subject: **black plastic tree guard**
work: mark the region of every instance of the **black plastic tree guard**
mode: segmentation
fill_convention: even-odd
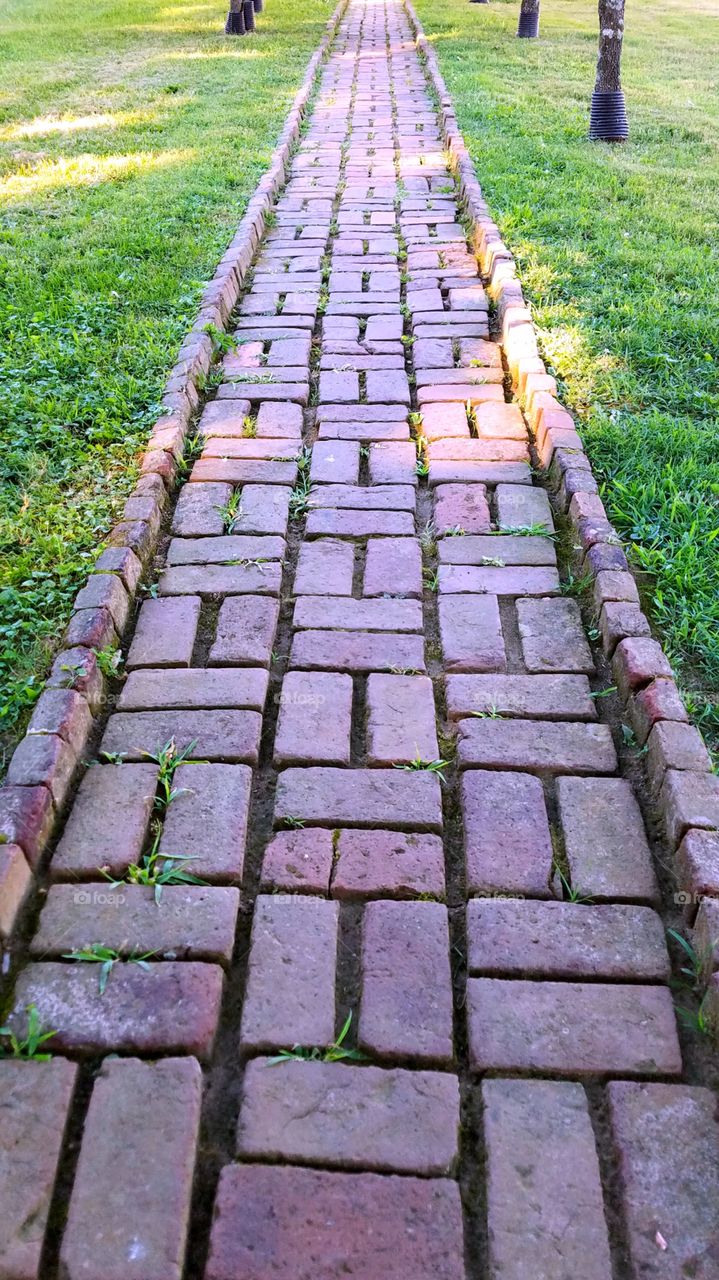
[[[517,34],[518,38],[537,38],[539,34],[539,12],[520,12]]]
[[[225,26],[225,34],[232,35],[245,35],[245,26],[244,15],[242,5],[236,11],[230,10],[228,14]]]
[[[251,32],[255,31],[254,12],[254,5],[253,0],[243,0],[243,11],[245,27],[245,32]]]
[[[595,91],[592,96],[589,135],[590,139],[611,142],[620,142],[628,139],[629,129],[623,91]]]

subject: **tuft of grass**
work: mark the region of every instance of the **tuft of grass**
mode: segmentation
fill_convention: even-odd
[[[55,1030],[43,1031],[36,1005],[31,1003],[26,1007],[27,1019],[27,1029],[24,1037],[18,1037],[9,1026],[0,1027],[0,1059],[7,1058],[41,1061],[49,1061],[51,1057],[50,1053],[40,1052],[41,1046],[58,1034]]]
[[[293,1046],[291,1050],[280,1050],[278,1054],[266,1060],[268,1066],[278,1065],[282,1063],[301,1061],[335,1062],[347,1059],[356,1060],[364,1060],[364,1055],[358,1050],[347,1047],[344,1043],[349,1032],[352,1021],[352,1011],[350,1011],[336,1040],[328,1048],[306,1048],[299,1045]]]
[[[96,963],[100,965],[98,981],[99,994],[104,995],[110,975],[114,967],[122,958],[117,950],[98,943],[93,943],[83,948],[77,949],[63,955],[64,959],[88,963]],[[151,951],[141,955],[131,954],[126,958],[126,963],[135,963],[145,970],[149,968],[147,961],[157,953]]]
[[[234,490],[226,504],[215,507],[223,520],[224,533],[232,534],[242,514],[242,493],[240,488]]]

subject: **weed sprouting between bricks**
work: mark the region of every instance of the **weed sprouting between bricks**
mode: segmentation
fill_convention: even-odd
[[[324,1049],[319,1047],[307,1048],[295,1044],[291,1050],[280,1050],[278,1054],[268,1059],[267,1066],[273,1066],[288,1062],[308,1061],[313,1062],[335,1062],[346,1059],[363,1061],[365,1056],[358,1050],[345,1047],[344,1042],[348,1034],[352,1021],[352,1011],[350,1011],[337,1038],[331,1045]]]
[[[18,1037],[9,1026],[0,1027],[0,1059],[5,1058],[31,1060],[43,1062],[51,1060],[51,1054],[38,1051],[42,1045],[58,1034],[56,1030],[43,1031],[36,1005],[30,1003],[26,1009],[28,1017],[26,1036]]]

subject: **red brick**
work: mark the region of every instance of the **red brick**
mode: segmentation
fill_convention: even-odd
[[[41,915],[38,930],[30,945],[30,954],[39,959],[60,958],[70,951],[79,950],[98,942],[117,951],[122,957],[153,952],[154,958],[203,960],[228,965],[232,956],[239,903],[239,890],[189,885],[168,885],[163,887],[159,903],[152,887],[128,884],[115,887],[106,881],[81,885],[58,884],[51,887]]]
[[[450,1180],[333,1172],[282,1166],[237,1165],[226,1167],[221,1174],[205,1280],[270,1280],[303,1280],[310,1275],[335,1280],[345,1276],[373,1280],[464,1280],[461,1204],[457,1185]]]
[[[78,756],[85,750],[93,724],[92,717],[86,699],[70,688],[64,689],[46,688],[35,705],[27,730],[29,734],[54,734],[66,741]]]
[[[303,543],[300,548],[298,563],[293,588],[294,595],[349,596],[352,591],[355,549],[351,544],[327,538],[315,542]]]
[[[117,636],[111,614],[104,608],[78,610],[72,615],[63,637],[63,643],[69,647],[78,646],[87,648],[102,649],[117,643]]]
[[[425,670],[423,636],[389,632],[305,630],[294,634],[290,655],[290,666],[306,669],[326,669],[357,672],[381,671],[395,669],[420,672]]]
[[[469,383],[453,383],[448,385],[442,384],[427,385],[418,389],[417,400],[421,410],[427,403],[458,402],[464,405],[468,402],[474,405],[489,401],[503,401],[503,392],[501,387],[497,385],[477,385]]]
[[[138,618],[137,626],[127,659],[128,668],[139,667],[190,666],[201,607],[200,596],[187,596],[180,599],[149,599],[143,603]]]
[[[130,863],[138,861],[145,841],[154,803],[158,770],[155,764],[123,765],[94,766],[88,770],[81,783],[51,864],[51,875],[57,879],[98,879],[98,869],[106,869],[110,875],[122,875]]]
[[[127,760],[140,760],[148,753],[153,753],[173,739],[179,751],[193,744],[190,757],[196,760],[240,761],[253,764],[257,762],[262,717],[257,711],[226,709],[214,710],[165,710],[115,713],[109,720],[101,745],[102,752],[109,755],[122,754]]]
[[[298,629],[341,629],[355,631],[421,631],[423,626],[422,609],[420,603],[412,600],[378,599],[349,599],[306,596],[296,602],[293,620],[294,627]]]
[[[561,720],[596,720],[595,702],[590,696],[589,682],[584,675],[546,675],[490,674],[486,675],[447,675],[445,682],[448,717],[458,719],[476,713],[526,719]]]
[[[85,586],[78,592],[73,605],[74,611],[104,607],[110,614],[118,634],[122,633],[127,623],[129,612],[129,601],[127,592],[120,578],[110,573],[94,572],[89,578]]]
[[[139,560],[129,548],[109,547],[97,559],[94,566],[94,572],[110,572],[118,574],[127,590],[132,596],[135,592],[142,575],[142,566]]]
[[[558,594],[560,587],[559,578],[556,568],[542,567],[503,567],[492,565],[475,567],[459,564],[439,564],[439,593],[455,595],[469,593],[497,596],[517,596]]]
[[[552,540],[540,535],[522,536],[518,535],[486,534],[442,539],[438,546],[439,563],[460,565],[464,564],[482,567],[493,567],[493,562],[500,562],[496,567],[519,565],[556,567],[556,554]]]
[[[283,772],[278,779],[274,820],[279,823],[286,819],[293,818],[326,826],[393,826],[399,829],[441,831],[442,824],[440,784],[436,774],[426,771],[408,771],[381,769],[292,768]]]
[[[0,844],[0,941],[4,942],[10,937],[32,887],[33,882],[32,873],[21,848],[14,844]]]
[[[519,1280],[529,1257],[535,1274],[543,1278],[580,1277],[584,1280],[611,1280],[612,1269],[598,1160],[584,1089],[578,1083],[519,1080],[485,1080],[482,1086],[485,1138],[487,1149],[487,1206],[490,1274]]]
[[[139,670],[130,673],[122,688],[117,708],[122,711],[168,708],[215,708],[224,707],[247,708],[261,711],[264,707],[268,682],[268,672],[262,668],[239,668],[223,670],[208,668]]]
[[[354,441],[319,441],[313,446],[310,476],[312,484],[323,483],[339,483],[353,485],[358,483],[360,463],[359,443]]]
[[[626,639],[618,645],[614,655],[612,668],[616,682],[623,697],[628,697],[629,693],[646,685],[656,677],[672,678],[672,670],[659,644],[653,640],[639,637]]]
[[[238,1151],[241,1156],[348,1168],[442,1175],[452,1171],[456,1158],[459,1115],[458,1083],[455,1077],[445,1073],[348,1065],[341,1063],[301,1062],[269,1067],[266,1060],[257,1059],[248,1064],[238,1130]]]
[[[369,464],[370,484],[399,484],[417,486],[418,480],[416,471],[417,459],[416,449],[413,442],[381,442],[370,445]]]
[[[711,1277],[716,1272],[719,1229],[719,1133],[716,1122],[716,1097],[710,1090],[691,1086],[657,1083],[632,1083],[616,1081],[608,1085],[609,1109],[633,1274],[667,1280],[682,1276]]]
[[[719,833],[701,830],[689,830],[685,835],[676,853],[676,871],[679,893],[675,899],[684,907],[685,914],[691,921],[700,899],[705,895],[719,895]]]
[[[189,1226],[192,1188],[199,1129],[203,1079],[197,1062],[186,1058],[147,1063],[135,1059],[107,1061],[102,1067],[92,1093],[61,1251],[61,1269],[67,1280],[163,1280],[181,1280]]]
[[[466,484],[497,485],[504,483],[519,486],[531,484],[531,473],[528,462],[520,461],[488,460],[475,459],[466,461],[458,460],[444,460],[440,458],[430,460],[429,486],[445,486],[449,484]],[[482,452],[503,453],[503,450],[482,448]]]
[[[14,1010],[8,1021],[16,1032],[26,1033],[28,1004],[36,1005],[41,1025],[58,1033],[50,1043],[53,1051],[86,1056],[117,1052],[155,1055],[172,1053],[193,1054],[204,1061],[211,1055],[221,1004],[223,973],[219,966],[193,962],[150,963],[146,969],[134,963],[120,962],[114,966],[103,995],[98,990],[98,964],[81,962],[73,964],[48,962],[32,964],[23,970],[16,985]]]
[[[470,978],[467,985],[469,1024],[470,1058],[472,1069],[538,1073],[566,1076],[620,1075],[624,1076],[681,1075],[682,1063],[671,994],[666,987],[591,983],[534,981]]]
[[[608,601],[601,606],[599,624],[602,635],[602,643],[605,654],[611,657],[618,643],[630,636],[640,637],[650,634],[649,624],[638,605],[629,603]]]
[[[570,979],[593,978],[657,981],[667,981],[671,971],[660,917],[647,907],[628,905],[589,905],[560,901],[535,902],[521,899],[508,900],[487,898],[471,900],[467,907],[468,965],[470,972],[494,976],[533,976]]]
[[[422,593],[422,564],[420,546],[414,539],[402,538],[374,538],[368,541],[363,582],[363,595],[368,596],[409,596],[420,597]]]
[[[265,536],[234,534],[225,534],[208,538],[172,538],[167,553],[168,566],[220,564],[229,565],[233,562],[258,561],[264,565],[265,561],[283,561],[286,551],[286,542],[281,536]]]
[[[209,662],[214,665],[257,665],[269,668],[279,613],[279,602],[273,599],[248,596],[239,596],[223,601],[218,618],[216,635],[210,650]]]
[[[274,746],[273,758],[278,767],[299,763],[349,764],[353,690],[351,676],[332,672],[306,672],[292,671],[285,675],[279,695],[279,714]]]
[[[266,891],[293,891],[324,895],[328,894],[333,861],[333,837],[332,832],[319,828],[278,831],[268,844],[263,855],[261,886]]]
[[[267,436],[299,438],[302,432],[303,419],[302,410],[300,406],[291,402],[282,403],[265,402],[260,405],[257,416],[257,426],[258,436],[263,437]]]
[[[245,594],[279,595],[282,569],[279,563],[235,564],[209,564],[168,567],[161,573],[159,581],[160,597],[181,597],[195,594],[202,597],[210,597],[218,595]]]
[[[47,691],[51,690],[74,691],[84,699],[92,712],[96,712],[102,704],[104,696],[104,679],[98,665],[95,653],[85,648],[77,647],[60,652],[55,659],[47,684]]]
[[[658,888],[640,810],[629,783],[623,779],[577,778],[560,778],[557,784],[557,799],[572,887],[582,895],[598,899],[620,899],[657,902]]]
[[[713,774],[668,770],[665,776],[660,796],[660,808],[663,813],[668,836],[673,848],[677,845],[689,828],[694,827],[713,830],[719,829],[719,777]]]
[[[295,1046],[327,1046],[335,1039],[335,982],[339,907],[337,903],[304,895],[283,895],[258,896],[253,920],[247,981],[242,1017],[241,1040],[244,1051],[270,1051]]]
[[[693,944],[697,953],[703,959],[705,973],[719,970],[719,898],[706,897],[703,898],[698,910],[692,933]]]
[[[461,767],[477,766],[486,768],[515,769],[562,774],[569,773],[612,773],[618,765],[609,727],[601,724],[506,720],[486,718],[459,722],[459,739],[458,756]]]
[[[232,486],[225,483],[196,483],[191,485],[185,485],[180,491],[172,523],[172,534],[183,537],[189,537],[224,534],[224,518],[221,511],[229,501],[232,494]]]
[[[12,756],[7,772],[7,784],[21,786],[28,791],[39,786],[48,789],[57,808],[62,807],[70,788],[78,762],[76,752],[65,740],[55,735],[29,735],[21,739]]]
[[[445,402],[436,404],[425,403],[422,408],[422,434],[428,441],[447,438],[469,439],[470,434],[466,408],[463,404]]]
[[[295,461],[273,461],[227,457],[208,457],[204,456],[195,463],[190,479],[193,483],[208,482],[227,482],[234,486],[243,485],[261,484],[265,486],[278,485],[295,485],[297,477],[297,465]]]
[[[517,613],[520,639],[525,666],[529,672],[573,672],[593,674],[595,669],[591,651],[585,637],[580,610],[575,601],[564,599],[545,599],[541,600],[517,600]]]
[[[651,784],[656,790],[660,787],[667,769],[688,770],[699,772],[709,772],[713,764],[698,730],[693,725],[672,721],[659,721],[653,727],[647,740],[647,772]]]
[[[213,883],[238,882],[242,879],[252,777],[250,769],[244,765],[195,763],[179,766],[174,777],[174,787],[178,794],[166,812],[160,847],[163,856],[171,857],[181,855],[192,859],[187,865],[191,873]]]
[[[41,1280],[40,1266],[45,1232],[69,1112],[75,1087],[78,1067],[62,1058],[49,1062],[0,1060],[0,1091],[3,1121],[0,1130],[0,1198],[3,1210],[0,1226],[0,1274],[8,1280]]]
[[[434,511],[434,520],[439,534],[458,528],[469,534],[479,534],[488,532],[491,526],[490,516],[485,486],[481,484],[439,484],[435,490]]]
[[[542,525],[549,531],[553,533],[554,527],[549,499],[543,489],[509,484],[501,484],[497,486],[496,497],[499,529],[517,528]]]
[[[515,893],[541,897],[548,897],[553,857],[553,849],[541,782],[536,778],[517,773],[471,771],[463,775],[461,782],[461,799],[464,825],[468,891],[480,893]]]
[[[414,760],[433,761],[439,758],[432,681],[427,677],[373,674],[369,676],[367,684],[367,741],[368,763],[373,764],[409,763]]]
[[[446,908],[441,903],[376,901],[368,903],[363,916],[362,967],[362,991],[359,1024],[359,1045],[368,1053],[387,1059],[405,1059],[448,1066],[453,1060],[452,1025],[452,984],[449,959],[450,944]]]
[[[653,725],[662,720],[688,722],[688,717],[686,709],[673,680],[657,679],[637,692],[631,700],[629,707],[631,720],[637,740],[642,746],[645,742]]]
[[[476,597],[458,596],[450,599],[441,597],[438,602],[440,635],[445,668],[448,672],[495,671],[506,671],[506,662],[503,637],[497,598],[493,596]]]
[[[339,832],[336,867],[332,880],[332,896],[340,899],[407,898],[429,895],[443,901],[445,895],[444,856],[441,839],[435,835],[415,833],[405,834],[383,830],[362,831],[348,829]]]
[[[366,510],[344,509],[317,509],[309,511],[306,528],[308,536],[326,535],[336,537],[359,538],[377,536],[412,536],[415,531],[414,517],[411,512],[404,510],[384,510],[372,509]]]

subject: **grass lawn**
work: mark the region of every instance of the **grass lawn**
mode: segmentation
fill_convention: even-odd
[[[133,480],[133,459],[153,419],[156,403],[184,332],[192,322],[202,285],[212,274],[268,158],[308,60],[334,7],[334,0],[268,0],[255,37],[225,38],[226,0],[95,0],[67,0],[52,11],[25,0],[3,0],[0,17],[0,745],[11,744],[39,691],[50,651],[64,625],[72,597]]]
[[[706,729],[719,728],[719,179],[719,3],[715,0],[647,0],[627,6],[623,70],[631,132],[629,143],[616,147],[587,142],[588,111],[596,60],[597,13],[595,0],[547,0],[542,4],[540,41],[516,40],[518,0],[476,5],[464,0],[414,1],[436,51],[490,207],[513,251],[540,330],[545,359],[559,380],[563,399],[576,414],[611,516],[633,548],[658,636],[668,650],[696,713]]]

